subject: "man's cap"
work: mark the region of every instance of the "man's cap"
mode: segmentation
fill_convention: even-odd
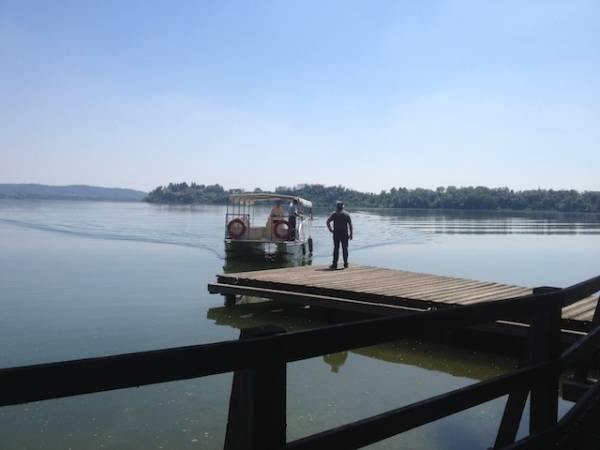
[[[343,206],[344,204],[344,202],[342,201],[338,201],[340,200],[336,201],[336,206]]]

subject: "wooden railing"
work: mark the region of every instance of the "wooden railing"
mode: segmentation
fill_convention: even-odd
[[[244,334],[240,340],[193,346],[29,366],[0,369],[0,406],[10,405],[200,377],[235,371],[226,444],[226,448],[273,449],[334,449],[359,448],[508,394],[508,398],[494,448],[574,448],[591,419],[597,415],[600,388],[596,385],[588,389],[567,415],[557,422],[559,377],[568,369],[586,366],[600,341],[600,328],[597,327],[560,355],[560,309],[600,291],[600,276],[565,289],[538,288],[529,296],[413,314],[372,319],[289,333],[279,329],[253,330]],[[286,363],[351,349],[368,346],[419,335],[431,329],[450,329],[491,322],[509,320],[529,323],[529,353],[522,367],[512,372],[368,418],[291,442],[286,442]],[[528,395],[530,399],[530,436],[514,443]]]

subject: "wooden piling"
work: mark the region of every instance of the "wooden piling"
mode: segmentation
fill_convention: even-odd
[[[235,306],[236,302],[236,295],[234,294],[228,294],[224,296],[225,300],[224,302],[225,306],[230,307]]]

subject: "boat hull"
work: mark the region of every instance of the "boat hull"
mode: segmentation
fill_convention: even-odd
[[[309,247],[308,242],[296,241],[284,241],[280,242],[264,241],[232,240],[225,240],[225,251],[227,259],[256,259],[279,260],[287,261],[304,259],[309,257]]]

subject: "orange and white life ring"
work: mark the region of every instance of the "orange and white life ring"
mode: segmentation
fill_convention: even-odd
[[[273,234],[280,239],[287,239],[289,232],[290,226],[288,221],[286,220],[275,220],[273,223]]]
[[[245,223],[239,218],[235,218],[229,222],[227,227],[228,235],[231,238],[236,239],[240,237],[245,233],[247,228]]]

